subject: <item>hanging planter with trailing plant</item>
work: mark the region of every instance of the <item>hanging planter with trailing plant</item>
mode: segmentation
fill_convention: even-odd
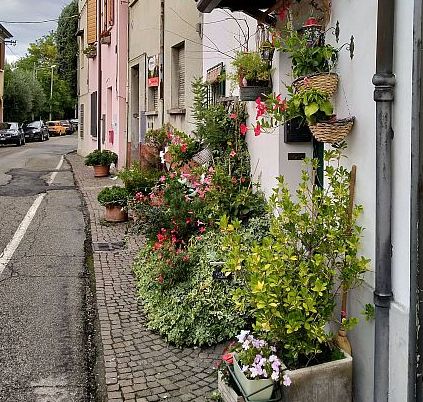
[[[355,117],[350,117],[343,119],[332,119],[328,121],[320,122],[309,126],[310,131],[317,141],[332,144],[337,143],[343,140],[351,131],[354,123]]]

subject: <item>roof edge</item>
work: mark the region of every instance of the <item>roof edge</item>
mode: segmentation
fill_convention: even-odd
[[[0,26],[0,35],[2,35],[5,39],[12,38],[13,36],[1,23]]]
[[[218,7],[222,0],[199,0],[197,5],[197,9],[201,12],[205,13],[209,13],[213,11],[214,9]]]

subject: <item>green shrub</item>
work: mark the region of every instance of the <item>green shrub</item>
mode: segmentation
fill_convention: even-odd
[[[99,165],[104,166],[108,166],[112,164],[116,164],[118,160],[118,155],[115,153],[111,151],[107,150],[95,150],[89,154],[85,157],[85,165],[90,166],[97,166]]]
[[[151,247],[147,247],[140,252],[135,264],[135,271],[138,282],[139,296],[147,315],[149,328],[157,331],[170,342],[179,346],[198,346],[215,344],[233,337],[245,326],[245,319],[235,309],[230,293],[236,284],[230,280],[219,280],[213,279],[214,267],[210,265],[210,261],[220,261],[223,257],[220,247],[220,233],[209,232],[201,241],[193,240],[188,250],[189,260],[185,263],[186,275],[186,280],[175,284],[170,287],[164,286],[166,278],[161,277],[163,260]]]
[[[113,205],[116,206],[126,207],[128,202],[128,193],[125,188],[116,186],[108,187],[101,190],[97,198],[99,203],[103,206]]]
[[[169,142],[169,138],[168,134],[173,131],[173,127],[169,124],[165,124],[162,128],[158,129],[154,129],[148,130],[145,137],[145,141],[146,143],[155,147],[159,150],[163,150],[165,147]]]
[[[157,170],[151,169],[142,169],[138,163],[134,163],[130,168],[126,168],[118,172],[118,176],[123,182],[130,196],[133,196],[137,193],[141,193],[145,195],[150,193],[152,189],[157,182],[159,178],[161,173]]]

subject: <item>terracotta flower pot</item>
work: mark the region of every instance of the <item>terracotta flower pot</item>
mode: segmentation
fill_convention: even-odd
[[[105,220],[108,222],[115,222],[113,223],[122,222],[126,222],[128,219],[128,215],[127,211],[123,210],[121,206],[109,205],[107,207],[106,205]]]
[[[145,168],[158,167],[160,159],[159,152],[157,148],[151,145],[147,144],[141,144],[140,147],[140,165]]]
[[[109,176],[110,172],[110,166],[96,165],[94,167],[93,165],[94,171],[94,177],[105,177]]]

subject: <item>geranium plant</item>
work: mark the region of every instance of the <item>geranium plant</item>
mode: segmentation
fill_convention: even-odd
[[[279,345],[282,361],[290,368],[306,366],[333,359],[333,336],[327,329],[327,324],[335,319],[334,312],[339,291],[342,286],[347,290],[361,283],[362,277],[368,268],[369,260],[359,254],[360,240],[363,228],[356,223],[362,210],[361,206],[354,206],[351,220],[348,215],[349,191],[349,172],[340,164],[342,149],[336,149],[325,153],[326,166],[325,171],[327,185],[324,189],[317,185],[315,180],[317,161],[310,162],[309,169],[303,171],[302,178],[294,199],[282,177],[270,200],[269,209],[274,212],[268,236],[255,244],[249,252],[242,247],[242,236],[237,234],[238,223],[234,222],[231,226],[224,222],[223,229],[229,233],[225,246],[229,254],[225,269],[228,274],[232,274],[245,285],[234,291],[233,296],[238,309],[242,312],[248,311],[255,317],[254,330],[269,342]],[[348,329],[356,320],[351,318],[341,323]]]

